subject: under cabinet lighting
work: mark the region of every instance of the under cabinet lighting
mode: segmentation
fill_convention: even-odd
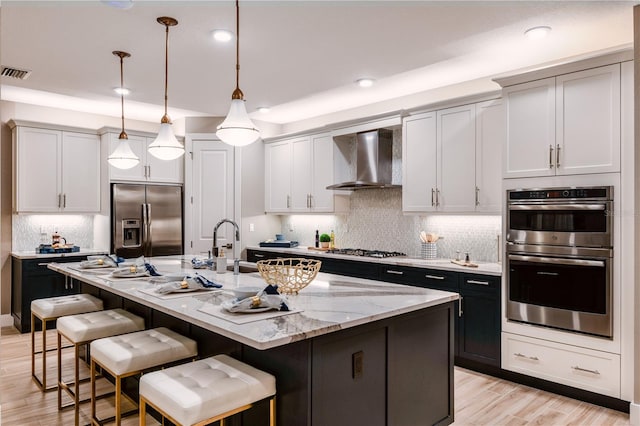
[[[117,87],[113,89],[118,95],[128,96],[131,92],[130,89],[123,87]]]
[[[228,42],[233,38],[233,34],[230,31],[222,29],[217,29],[212,31],[213,38],[217,41],[220,42]]]
[[[548,35],[551,30],[551,27],[547,26],[536,26],[538,27],[533,27],[526,30],[524,34],[528,39],[533,40],[538,40],[544,38]]]
[[[365,88],[371,87],[374,83],[374,80],[370,78],[361,78],[356,81],[359,86]]]

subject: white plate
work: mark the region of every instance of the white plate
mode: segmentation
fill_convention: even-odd
[[[86,269],[99,269],[108,268],[112,268],[116,267],[114,265],[104,264],[101,265],[97,264],[89,264],[83,265],[81,262],[80,266],[81,268]]]
[[[164,294],[178,293],[191,292],[203,290],[209,291],[216,290],[220,290],[217,288],[210,288],[202,287],[200,288],[183,288],[175,289],[167,293],[161,293]]]
[[[134,273],[130,273],[130,272],[125,273],[119,272],[121,273],[115,273],[118,271],[113,271],[109,276],[109,277],[116,278],[133,278],[140,277],[149,276],[148,272],[146,271],[142,271]]]
[[[230,313],[257,313],[264,312],[270,310],[275,310],[275,308],[269,307],[264,307],[260,308],[254,308],[242,310],[230,311],[226,310]]]
[[[264,289],[264,287],[252,286],[248,286],[244,287],[239,287],[231,289],[231,290],[236,298],[241,300],[250,297],[255,296],[256,294]]]

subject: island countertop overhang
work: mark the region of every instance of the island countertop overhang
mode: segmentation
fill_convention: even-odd
[[[260,350],[264,350],[376,321],[413,312],[456,300],[460,297],[455,293],[330,274],[320,273],[312,283],[297,295],[289,297],[292,308],[300,311],[273,318],[238,324],[201,311],[206,306],[216,306],[232,297],[231,288],[242,286],[266,286],[259,273],[246,273],[234,276],[231,272],[220,274],[207,270],[193,270],[186,256],[168,256],[147,259],[162,273],[199,273],[223,285],[222,291],[190,293],[182,297],[162,298],[148,293],[155,286],[146,279],[116,279],[79,269],[77,263],[49,264],[49,268],[71,278],[146,306]]]

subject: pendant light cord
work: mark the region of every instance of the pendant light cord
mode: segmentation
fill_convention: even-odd
[[[124,87],[123,78],[123,56],[120,56],[120,74],[121,102],[121,125],[122,129],[120,137],[125,139],[128,137],[127,136],[124,129],[124,93],[123,91]]]
[[[168,98],[168,47],[169,31],[169,27],[170,26],[166,25],[165,51],[165,75],[164,98],[164,114],[163,121],[165,116],[168,118],[167,110]]]
[[[239,56],[239,0],[236,0],[236,87],[232,95],[232,99],[238,99],[243,100],[243,93],[239,87],[239,73],[240,69]]]

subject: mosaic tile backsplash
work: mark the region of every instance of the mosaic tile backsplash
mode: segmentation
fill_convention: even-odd
[[[402,210],[402,188],[394,189],[371,189],[354,191],[350,196],[350,211],[344,215],[286,215],[281,217],[282,231],[286,239],[298,241],[301,246],[313,246],[316,228],[322,233],[329,233],[333,229],[336,237],[336,248],[357,248],[404,252],[411,257],[421,257],[420,231],[436,233],[442,237],[437,244],[437,258],[455,258],[456,251],[460,251],[463,257],[465,252],[469,252],[471,261],[496,262],[502,260],[498,252],[501,228],[501,217],[497,215],[447,215],[437,214],[418,216],[403,215]]]
[[[65,238],[68,244],[73,244],[85,249],[89,248],[93,248],[93,216],[89,215],[13,215],[12,222],[12,251],[29,251],[34,250],[41,243],[51,244],[51,235],[56,231]]]

